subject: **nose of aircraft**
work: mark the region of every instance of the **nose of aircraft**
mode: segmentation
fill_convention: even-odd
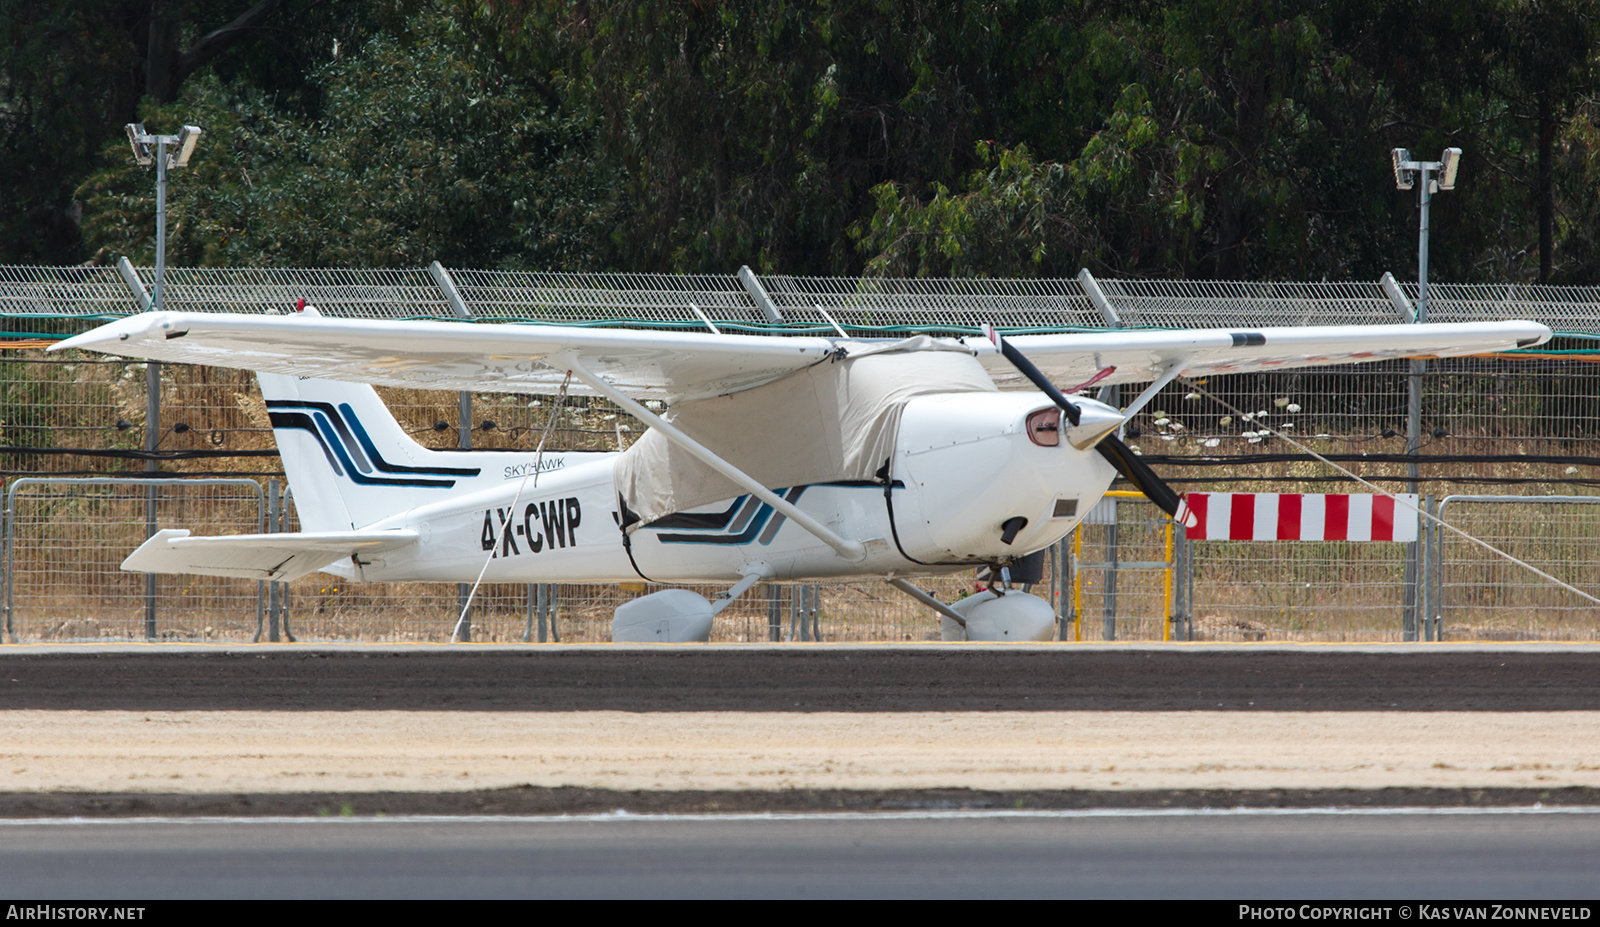
[[[1068,427],[1065,433],[1068,442],[1074,447],[1080,450],[1087,450],[1093,447],[1103,438],[1117,429],[1125,420],[1125,416],[1115,408],[1096,400],[1076,397],[1073,401],[1078,407],[1080,415],[1078,424]]]

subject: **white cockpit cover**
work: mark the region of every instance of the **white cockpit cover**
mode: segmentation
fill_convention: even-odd
[[[980,362],[962,346],[921,336],[887,345],[849,344],[847,358],[824,361],[763,386],[720,397],[673,404],[666,418],[682,431],[770,489],[847,480],[871,480],[892,454],[901,413],[907,400],[923,394],[997,390]],[[743,494],[742,488],[688,454],[654,428],[618,458],[615,483],[627,505],[644,523]]]

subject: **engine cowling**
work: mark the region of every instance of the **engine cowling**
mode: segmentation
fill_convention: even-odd
[[[1070,532],[1107,489],[1117,473],[1092,446],[1082,450],[1059,438],[1059,431],[1049,431],[1050,446],[1029,433],[1031,415],[1050,408],[1039,393],[973,393],[918,396],[907,403],[901,419],[891,473],[905,487],[896,493],[894,512],[896,535],[903,553],[919,563],[1002,562],[1049,546]],[[1115,411],[1083,398],[1084,405],[1114,416]]]

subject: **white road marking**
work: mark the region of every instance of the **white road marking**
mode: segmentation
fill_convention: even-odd
[[[160,824],[183,825],[224,824],[364,824],[423,823],[584,823],[665,822],[896,821],[970,819],[1041,819],[1336,816],[1343,817],[1563,815],[1600,815],[1600,806],[1534,806],[1463,807],[1412,806],[1385,808],[1336,807],[1292,808],[1275,807],[1107,809],[993,809],[851,812],[634,813],[620,809],[612,812],[576,815],[514,815],[224,816],[173,817],[169,816],[98,818],[0,818],[0,827]]]

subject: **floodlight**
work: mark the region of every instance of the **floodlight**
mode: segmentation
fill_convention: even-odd
[[[177,138],[178,151],[172,156],[171,167],[185,167],[189,161],[197,144],[198,139],[202,132],[199,126],[184,125]]]
[[[1397,189],[1404,190],[1409,190],[1413,188],[1415,179],[1415,171],[1404,168],[1403,164],[1411,160],[1409,150],[1402,148],[1396,148],[1391,151],[1393,168]]]
[[[1453,190],[1455,186],[1462,150],[1458,148],[1446,148],[1442,157],[1442,175],[1439,181],[1440,190]]]
[[[153,162],[153,157],[144,124],[130,123],[125,128],[137,163],[142,166],[150,166]]]

